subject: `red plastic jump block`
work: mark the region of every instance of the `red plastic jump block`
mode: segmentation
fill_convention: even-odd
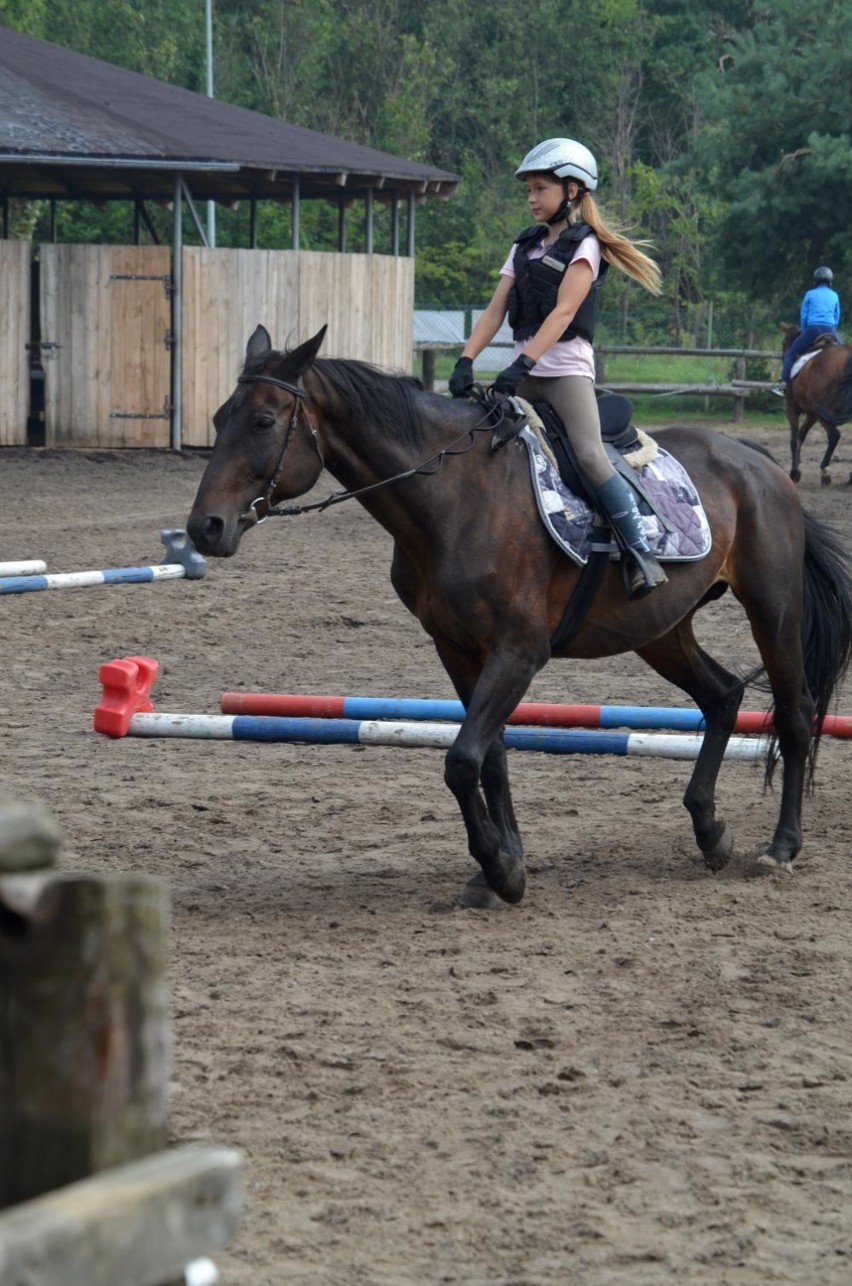
[[[94,713],[94,730],[114,738],[127,736],[132,716],[137,712],[149,712],[154,709],[149,694],[159,671],[159,664],[155,659],[144,657],[128,657],[104,663],[99,669],[99,678],[103,691],[102,697]]]

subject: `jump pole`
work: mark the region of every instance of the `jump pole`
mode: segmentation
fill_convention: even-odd
[[[450,748],[459,732],[460,724],[380,720],[318,719],[279,716],[205,715],[152,712],[132,715],[125,736],[151,738],[178,738],[275,743],[328,744],[351,744],[415,748]],[[641,756],[691,760],[697,757],[703,740],[702,736],[629,733],[526,727],[511,727],[504,732],[504,743],[508,749],[570,755],[587,754],[618,756]],[[767,740],[738,737],[729,740],[725,758],[756,761],[766,756]],[[96,721],[96,731],[105,731]]]
[[[7,577],[28,576],[46,571],[46,563],[41,560],[25,560],[21,561],[0,562],[0,577]]]
[[[238,715],[211,715],[155,712],[150,693],[160,669],[156,659],[136,655],[104,663],[98,672],[103,694],[94,714],[94,731],[112,737],[176,738],[310,744],[353,744],[389,746],[449,748],[459,733],[460,723]],[[696,759],[704,739],[699,735],[677,736],[516,726],[504,730],[506,748],[560,754],[594,754]],[[733,737],[729,742],[725,758],[755,760],[765,757],[768,739]]]
[[[238,693],[231,692],[222,694],[220,705],[223,713],[241,715],[292,716],[319,718],[429,720],[461,720],[464,715],[464,706],[458,701],[408,698]],[[509,719],[509,724],[568,728],[666,730],[677,732],[704,732],[704,718],[700,711],[688,708],[538,703],[520,703]],[[772,729],[772,716],[765,712],[739,712],[734,729],[736,733],[769,733]],[[825,717],[822,727],[823,734],[841,738],[852,738],[852,716],[837,715]]]
[[[200,580],[206,573],[206,561],[195,549],[186,532],[180,528],[160,532],[160,538],[166,549],[166,556],[161,564],[41,575],[13,575],[0,578],[0,594],[24,593],[50,589],[138,583],[186,578]]]

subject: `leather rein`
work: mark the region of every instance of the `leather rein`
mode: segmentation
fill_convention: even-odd
[[[278,461],[264,493],[253,500],[239,519],[254,518],[254,525],[261,525],[268,517],[298,515],[313,511],[322,511],[334,504],[353,498],[357,498],[385,486],[417,475],[430,476],[438,471],[447,456],[464,454],[473,447],[477,431],[488,430],[491,426],[490,412],[435,454],[419,465],[359,489],[334,492],[323,500],[304,505],[292,506],[272,506],[272,499],[283,471],[287,447],[298,426],[300,409],[302,410],[319,460],[321,469],[325,468],[325,460],[317,430],[304,409],[305,389],[301,386],[265,374],[240,375],[238,383],[267,383],[283,389],[295,397],[294,408],[287,426]],[[260,503],[267,506],[263,516],[259,516],[257,507]],[[470,439],[464,448],[454,449],[466,439]]]

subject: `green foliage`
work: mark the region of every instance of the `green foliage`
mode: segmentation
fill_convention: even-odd
[[[717,69],[700,78],[696,92],[707,120],[695,147],[705,172],[714,172],[727,203],[719,222],[718,260],[729,281],[749,290],[774,296],[792,315],[817,263],[831,262],[841,286],[852,278],[852,253],[845,227],[852,201],[852,156],[849,131],[852,118],[852,79],[849,75],[848,50],[852,41],[852,7],[846,3],[827,3],[819,9],[818,32],[810,29],[796,0],[778,0],[754,13],[754,23],[730,34]]]
[[[852,295],[852,245],[845,230],[852,201],[852,89],[847,52],[852,43],[852,7],[847,0],[825,0],[817,34],[803,20],[800,0],[538,0],[460,6],[456,0],[214,0],[214,88],[218,98],[460,174],[459,193],[448,202],[430,200],[417,210],[417,303],[446,308],[489,298],[512,239],[530,218],[513,170],[530,145],[553,134],[581,138],[597,154],[602,178],[599,196],[609,218],[650,241],[664,274],[664,296],[658,301],[613,272],[605,289],[602,336],[612,342],[704,343],[709,334],[721,346],[775,346],[779,319],[794,319],[814,265],[831,263],[841,295]],[[0,24],[192,89],[204,90],[204,4],[195,0],[0,0]],[[84,241],[130,239],[132,210],[59,205],[58,236]],[[334,250],[338,242],[338,210],[333,203],[306,202],[299,222],[302,247]],[[270,204],[258,209],[259,244],[270,247],[290,245],[290,213]],[[217,211],[217,241],[224,246],[246,244],[249,208]],[[39,204],[10,211],[14,235],[48,236],[50,210]],[[344,214],[348,249],[364,248],[363,209]],[[377,203],[375,245],[390,248],[390,214]],[[169,211],[150,210],[162,240],[171,235]],[[190,243],[198,238],[188,219],[183,230]]]

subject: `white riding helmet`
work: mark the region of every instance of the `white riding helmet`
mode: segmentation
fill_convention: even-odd
[[[515,173],[515,178],[522,178],[533,172],[548,172],[561,179],[572,177],[576,179],[589,191],[594,191],[598,183],[598,175],[595,157],[585,146],[574,140],[566,138],[553,138],[541,142],[528,153]]]

